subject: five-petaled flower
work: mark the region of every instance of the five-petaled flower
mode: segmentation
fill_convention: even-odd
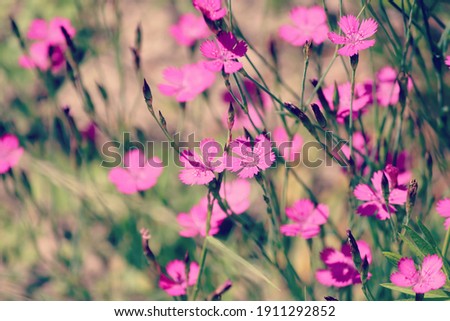
[[[19,161],[23,153],[23,148],[19,146],[19,142],[18,138],[14,135],[10,134],[4,134],[0,139],[0,174],[4,174],[10,169],[14,167]]]
[[[176,296],[185,295],[187,292],[187,288],[196,284],[198,278],[199,272],[199,265],[195,262],[191,262],[189,266],[189,270],[187,272],[186,262],[179,260],[173,260],[167,264],[166,269],[167,275],[161,274],[159,281],[159,287],[163,290],[168,294],[172,296]]]
[[[227,14],[227,10],[226,8],[222,8],[221,0],[193,0],[192,2],[194,7],[198,10],[209,19],[213,21],[221,19]]]
[[[287,236],[295,236],[299,235],[306,240],[314,237],[320,233],[320,225],[326,224],[329,214],[329,210],[327,206],[323,204],[319,204],[316,206],[310,199],[302,199],[295,202],[292,207],[286,207],[286,216],[294,222],[290,224],[282,225],[280,229],[281,233]]]
[[[391,274],[390,279],[393,284],[403,287],[412,287],[412,289],[415,293],[422,294],[426,293],[432,290],[436,290],[442,287],[446,282],[446,277],[442,270],[443,262],[441,258],[438,255],[434,254],[432,255],[427,255],[423,260],[421,267],[417,270],[412,258],[402,258],[398,263],[398,271]]]
[[[174,37],[178,44],[185,46],[190,46],[194,45],[196,41],[208,37],[210,33],[209,29],[204,20],[203,17],[194,15],[193,13],[186,13],[180,17],[177,23],[171,26],[169,30],[170,34]]]
[[[446,198],[439,201],[436,206],[436,210],[440,216],[446,218],[444,225],[446,229],[449,229],[450,227],[450,198]]]
[[[400,86],[397,80],[397,73],[394,68],[389,66],[385,66],[377,72],[377,86],[376,91],[377,101],[380,106],[386,107],[390,105],[394,105],[398,103],[399,99],[400,90]],[[411,79],[408,79],[407,86],[408,91],[412,89],[413,85]]]
[[[338,23],[338,24],[344,34],[343,36],[332,32],[328,32],[328,37],[333,43],[344,46],[338,50],[338,53],[344,56],[351,56],[356,55],[358,51],[366,49],[373,46],[375,43],[374,39],[367,40],[377,32],[378,25],[374,19],[370,18],[364,20],[360,23],[358,19],[352,15],[342,16]]]

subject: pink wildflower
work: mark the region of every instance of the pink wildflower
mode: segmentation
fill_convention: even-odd
[[[446,57],[445,62],[445,63],[450,70],[450,55]]]
[[[209,19],[214,21],[222,18],[227,14],[227,10],[226,8],[222,8],[221,4],[221,0],[193,0],[192,2],[194,7],[198,10]]]
[[[397,180],[397,185],[400,186],[406,186],[410,181],[412,177],[412,173],[409,169],[411,166],[411,158],[408,152],[406,150],[401,152],[400,152],[397,157],[396,165],[394,166],[398,169]],[[393,155],[390,153],[388,153],[386,159],[386,165],[393,164]]]
[[[303,46],[307,41],[311,41],[318,45],[324,42],[327,38],[328,28],[326,14],[323,8],[319,6],[314,6],[310,8],[304,7],[296,7],[291,10],[290,17],[294,25],[284,25],[280,27],[279,32],[280,37],[294,46]]]
[[[291,141],[284,127],[277,127],[272,133],[272,139],[275,143],[275,145],[279,151],[281,156],[288,162],[292,162],[299,158],[303,143],[302,137],[298,134],[294,134]]]
[[[442,270],[443,262],[441,258],[438,255],[434,254],[425,257],[419,270],[416,269],[413,259],[409,258],[402,258],[398,263],[398,271],[393,273],[390,278],[391,282],[398,286],[405,287],[412,287],[412,290],[416,293],[422,294],[433,290],[437,290],[446,284],[446,277]]]
[[[357,169],[361,169],[365,161],[364,157],[361,154],[365,155],[366,151],[366,147],[369,143],[368,139],[366,139],[362,133],[363,132],[354,132],[353,135],[353,145],[354,153],[353,151],[354,162]],[[349,159],[350,159],[350,148],[348,144],[346,144],[342,146],[341,150],[345,156]],[[355,152],[358,151],[359,153]]]
[[[444,225],[446,229],[449,229],[450,227],[450,198],[446,198],[439,201],[436,206],[436,210],[440,216],[446,218]]]
[[[397,72],[393,68],[389,66],[384,66],[377,74],[377,100],[379,105],[385,107],[390,105],[394,105],[398,103],[400,91],[400,86],[397,80]],[[411,90],[413,85],[411,80],[408,78],[407,90]]]
[[[228,205],[233,213],[238,215],[244,213],[250,206],[250,200],[251,184],[247,180],[241,179],[236,179],[236,180],[222,184],[219,194],[223,200],[225,200]],[[218,204],[214,208],[215,210],[222,211]]]
[[[172,25],[169,30],[171,34],[177,42],[179,44],[183,46],[192,46],[198,40],[206,38],[210,33],[209,29],[204,20],[201,16],[199,17],[191,13],[188,13],[181,16],[176,24]]]
[[[118,167],[111,169],[108,176],[110,181],[114,184],[121,193],[127,194],[131,194],[149,189],[155,185],[163,170],[162,163],[158,157],[153,157],[150,161],[146,160],[143,152],[137,149],[133,149],[124,155],[124,167]]]
[[[312,201],[308,199],[302,199],[295,202],[293,206],[286,208],[286,216],[295,222],[290,224],[282,225],[280,229],[281,233],[287,236],[295,236],[299,235],[306,240],[314,237],[320,232],[320,225],[325,224],[329,215],[329,210],[327,206],[323,204],[314,205]]]
[[[260,107],[262,106],[264,109],[268,109],[272,103],[271,98],[266,92],[262,91],[251,81],[247,79],[243,79],[244,90],[245,88],[244,94],[247,94],[247,98],[251,104]],[[231,102],[235,101],[233,97],[228,90],[225,89],[222,94],[222,99],[227,105]],[[233,93],[238,99],[242,99],[238,90],[233,87]]]
[[[390,218],[390,214],[395,213],[397,209],[392,205],[403,205],[406,201],[407,191],[392,186],[392,180],[390,176],[386,175],[390,185],[388,198],[389,202],[389,209],[388,209],[383,195],[382,182],[383,171],[380,170],[374,173],[371,180],[372,184],[372,187],[366,184],[360,184],[355,187],[354,194],[358,200],[364,201],[364,204],[360,205],[356,212],[362,216],[370,216],[376,214],[376,217],[380,220],[384,220]]]
[[[181,68],[171,67],[166,68],[163,72],[163,77],[169,84],[159,84],[158,87],[162,94],[169,96],[174,96],[178,102],[185,102],[193,100],[198,95],[210,87],[211,87],[215,80],[215,74],[207,69],[202,61],[198,63],[185,65]]]
[[[168,295],[175,296],[185,295],[188,287],[196,284],[198,278],[199,272],[199,267],[198,263],[194,262],[190,262],[188,274],[186,271],[186,262],[179,260],[173,260],[167,264],[166,269],[167,275],[161,274],[159,282],[159,287],[165,291]]]
[[[16,165],[19,161],[24,151],[22,147],[19,146],[19,142],[18,138],[14,135],[10,134],[6,134],[0,137],[0,174],[3,174],[7,172]]]
[[[242,63],[236,60],[239,58],[244,56],[247,50],[247,44],[243,41],[238,41],[231,32],[220,32],[216,40],[205,40],[200,46],[200,51],[205,58],[212,59],[204,63],[207,68],[212,71],[217,72],[223,69],[225,73],[230,74],[242,69]]]
[[[351,56],[356,55],[358,51],[366,49],[373,46],[375,43],[375,39],[366,40],[377,32],[378,25],[374,19],[370,18],[364,20],[360,23],[358,19],[352,15],[342,16],[338,24],[345,36],[339,35],[333,32],[328,32],[328,37],[333,43],[344,46],[338,50],[338,53],[344,56]]]
[[[355,266],[352,258],[350,246],[348,244],[344,244],[341,249],[341,251],[331,248],[326,248],[321,252],[320,257],[327,267],[327,269],[321,269],[316,271],[316,279],[322,284],[326,286],[345,287],[354,284],[362,283],[361,282],[360,274]],[[357,243],[361,258],[367,257],[369,264],[372,262],[372,257],[370,249],[368,245],[365,241],[359,240]],[[368,278],[372,275],[369,273]]]

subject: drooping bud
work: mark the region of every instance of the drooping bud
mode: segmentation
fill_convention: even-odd
[[[145,78],[144,77],[143,91],[143,95],[146,103],[148,107],[152,112],[153,110],[153,104],[152,106],[153,100],[151,90]]]
[[[355,54],[350,57],[350,61],[352,69],[355,70],[356,70],[357,66],[358,66],[359,58],[359,54]]]
[[[356,241],[353,235],[352,234],[351,230],[347,230],[347,235],[348,239],[347,240],[351,250],[352,258],[356,268],[359,270],[357,271],[361,271],[361,265],[362,261],[359,249]]]
[[[322,128],[326,128],[327,126],[327,121],[325,117],[321,111],[318,105],[313,103],[311,106],[314,113],[316,119],[318,123]]]
[[[151,237],[151,236],[148,229],[142,228],[140,231],[142,244],[143,252],[150,264],[152,264],[158,273],[158,274],[161,273],[161,269],[158,263],[154,254],[151,250],[149,245],[149,241]]]
[[[385,172],[389,177],[391,185],[390,188],[396,188],[398,184],[398,179],[399,169],[396,167],[390,164],[388,164],[384,170]]]
[[[209,300],[210,301],[220,301],[222,296],[226,292],[232,287],[232,282],[231,280],[227,280],[221,285],[210,295]]]

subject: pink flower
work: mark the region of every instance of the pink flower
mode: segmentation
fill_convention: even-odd
[[[319,6],[314,6],[310,8],[304,7],[296,7],[291,10],[290,17],[294,25],[284,25],[280,27],[279,32],[280,37],[294,46],[303,46],[307,41],[311,41],[317,45],[323,43],[327,38],[328,28],[326,14],[323,8]]]
[[[446,284],[446,277],[442,270],[443,262],[441,258],[438,255],[434,254],[425,257],[419,270],[416,269],[413,259],[409,258],[402,258],[398,263],[398,271],[391,274],[390,280],[395,285],[403,287],[412,287],[413,292],[422,294],[433,290],[437,290]]]
[[[446,229],[449,229],[450,227],[450,198],[446,198],[439,201],[436,206],[436,210],[440,216],[446,218],[444,225]]]
[[[326,224],[329,214],[329,210],[327,206],[323,204],[314,205],[312,201],[308,199],[302,199],[295,202],[293,206],[286,208],[286,216],[295,223],[282,225],[280,229],[281,233],[287,236],[294,236],[301,235],[302,238],[309,239],[314,237],[320,233],[320,225]]]
[[[251,184],[247,180],[241,179],[236,179],[236,180],[222,184],[219,194],[222,199],[226,201],[232,212],[237,215],[241,214],[248,210],[250,206],[250,200]],[[217,205],[218,206],[214,206],[214,210],[221,211],[223,212],[221,208]]]
[[[358,51],[366,49],[373,46],[375,43],[375,39],[367,40],[366,39],[372,36],[376,33],[378,26],[375,20],[371,18],[362,20],[361,25],[357,18],[351,15],[342,16],[338,24],[345,36],[339,35],[333,32],[328,32],[328,37],[333,43],[344,46],[338,50],[338,53],[344,56],[351,56],[356,55]]]
[[[230,143],[230,155],[227,159],[227,169],[237,173],[240,178],[253,178],[257,173],[270,167],[275,159],[275,155],[272,150],[271,142],[267,137],[260,133],[253,142],[249,139],[244,137],[237,138]]]
[[[180,260],[173,260],[167,264],[166,269],[167,275],[161,274],[159,282],[159,287],[163,290],[168,294],[172,296],[176,296],[185,295],[188,287],[196,284],[198,278],[199,272],[199,267],[198,263],[194,262],[190,263],[188,273],[186,270],[186,263]]]
[[[397,180],[397,185],[402,186],[406,186],[410,182],[412,175],[411,171],[409,169],[411,166],[411,158],[408,152],[406,151],[401,151],[398,155],[395,167],[398,169]],[[387,153],[386,160],[386,165],[393,164],[393,156],[391,153]]]
[[[6,134],[0,137],[0,174],[3,174],[7,172],[16,165],[19,161],[23,153],[23,148],[19,146],[19,142],[18,138],[14,135],[10,134]]]
[[[355,266],[352,258],[350,246],[347,244],[343,244],[341,251],[331,248],[326,248],[321,252],[320,257],[327,267],[327,269],[321,269],[316,271],[316,279],[322,284],[326,286],[345,287],[354,284],[362,283],[361,282],[360,274]],[[369,264],[372,262],[372,257],[370,249],[368,245],[365,241],[359,240],[357,243],[361,258],[367,257]],[[369,273],[368,277],[370,278],[371,274]]]
[[[124,167],[118,167],[111,169],[108,176],[110,181],[114,184],[121,193],[127,194],[131,194],[149,189],[155,185],[163,170],[162,163],[158,157],[153,157],[150,161],[146,160],[143,152],[137,149],[133,149],[124,155]]]
[[[284,127],[277,127],[272,133],[272,139],[275,143],[276,148],[278,149],[281,156],[288,162],[292,162],[299,158],[303,143],[302,137],[298,134],[294,134],[291,141]]]
[[[448,67],[450,70],[450,55],[446,57],[445,62],[445,63]]]
[[[171,35],[174,37],[178,44],[185,46],[190,46],[194,45],[196,41],[208,37],[210,33],[209,29],[204,20],[202,16],[198,17],[192,13],[188,13],[181,16],[177,23],[171,26],[169,30]]]
[[[363,156],[360,153],[365,154],[366,152],[366,147],[369,143],[368,139],[366,139],[362,133],[363,132],[354,132],[353,135],[353,141],[352,141],[354,152],[353,151],[354,162],[357,169],[361,169],[363,165],[365,160]],[[348,144],[346,144],[342,146],[341,150],[345,156],[349,159],[350,159],[350,148]],[[359,153],[355,152],[356,151],[360,152]]]
[[[236,60],[239,58],[245,56],[248,47],[244,41],[238,41],[231,32],[220,32],[216,40],[205,40],[200,46],[200,51],[205,58],[212,59],[206,62],[205,63],[206,68],[212,71],[217,72],[224,70],[225,73],[230,74],[242,69],[242,63]]]
[[[171,67],[166,68],[163,72],[163,77],[169,83],[165,84],[159,84],[158,87],[161,93],[167,96],[174,96],[178,102],[183,102],[192,101],[198,95],[210,87],[211,87],[215,80],[215,74],[207,69],[202,61],[198,63],[185,65],[181,68]]]
[[[192,2],[194,7],[198,10],[209,19],[214,21],[223,18],[227,13],[227,9],[221,7],[221,0],[193,0]]]
[[[224,162],[222,149],[219,143],[212,139],[203,139],[200,143],[200,154],[194,151],[188,150],[181,151],[180,160],[183,163],[184,169],[182,169],[179,175],[179,179],[185,184],[190,185],[200,185],[207,184],[215,178],[214,172],[221,173],[224,169]]]
[[[255,83],[247,79],[243,79],[243,84],[245,89],[243,94],[246,94],[247,99],[250,104],[267,109],[271,106],[272,102],[271,97],[265,92],[260,90],[255,84]],[[235,102],[233,97],[228,90],[224,90],[222,94],[222,99],[227,105],[231,102]],[[237,88],[233,88],[233,93],[238,99],[243,100]]]
[[[33,40],[45,41],[52,45],[60,45],[65,44],[65,39],[60,27],[64,27],[69,35],[71,37],[75,36],[76,32],[69,19],[59,17],[55,17],[48,23],[42,19],[37,19],[33,20],[28,30],[27,37],[28,39]]]
[[[364,204],[360,205],[357,210],[357,213],[362,216],[370,216],[376,214],[376,217],[380,220],[384,220],[390,218],[390,214],[395,213],[397,209],[392,205],[403,205],[406,201],[407,191],[402,189],[392,187],[392,181],[389,175],[386,175],[390,185],[388,198],[389,202],[389,211],[384,200],[382,185],[382,181],[383,171],[380,170],[374,173],[371,181],[372,183],[372,187],[366,184],[360,184],[355,187],[354,194],[358,200],[364,201]]]
[[[393,68],[389,66],[384,66],[377,74],[377,100],[379,105],[385,107],[390,105],[394,105],[398,103],[400,91],[400,86],[397,80],[397,72]],[[408,79],[407,87],[408,91],[412,89],[413,85],[411,79]]]

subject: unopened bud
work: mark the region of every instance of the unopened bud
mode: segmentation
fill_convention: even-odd
[[[167,123],[164,117],[161,112],[162,111],[158,111],[161,125],[166,131],[167,129]]]
[[[234,125],[235,121],[235,113],[234,108],[231,102],[230,101],[228,112],[228,130],[231,131]]]
[[[384,171],[382,173],[382,190],[384,199],[386,202],[389,198],[390,192],[389,181]]]
[[[227,280],[214,291],[210,296],[209,300],[212,301],[220,301],[223,294],[229,290],[232,286],[232,282],[231,280]]]
[[[143,90],[143,95],[146,103],[148,107],[152,109],[153,110],[152,102],[153,102],[151,90],[146,80],[147,79],[144,79]]]
[[[323,92],[322,87],[319,87],[317,90],[317,95],[322,106],[326,113],[330,115],[331,114],[332,116],[333,112],[330,108],[328,101],[325,96]],[[313,79],[309,82],[315,87],[317,87],[318,83],[319,82],[315,79]]]
[[[355,54],[350,57],[350,61],[352,69],[355,70],[356,70],[357,66],[358,66],[359,58],[359,54]]]
[[[350,247],[353,260],[354,263],[356,268],[360,271],[361,271],[361,264],[362,262],[360,252],[356,241],[354,237],[351,232],[351,230],[347,230],[348,243]]]
[[[409,184],[408,187],[407,193],[406,210],[407,216],[409,217],[414,207],[416,199],[418,188],[418,184],[416,180],[414,179],[412,179]]]
[[[297,107],[291,103],[287,102],[285,104],[284,102],[284,107],[295,116],[300,120],[305,127],[313,136],[317,136],[314,126],[311,122],[307,115]]]
[[[12,17],[9,17],[10,21],[11,29],[16,38],[19,40],[20,47],[24,50],[25,48],[25,43],[22,37],[19,29],[15,21]]]
[[[310,53],[310,49],[312,45],[312,42],[310,41],[306,41],[303,47],[303,52],[305,56],[305,60],[307,56],[309,59]]]
[[[75,75],[74,70],[70,63],[66,59],[66,71],[68,76],[70,80],[74,85],[74,87],[76,83],[76,79]]]
[[[275,39],[273,38],[272,37],[269,41],[269,51],[272,58],[274,62],[275,66],[279,65],[278,64],[278,53],[276,45],[277,45]]]
[[[135,35],[135,47],[138,52],[140,52],[142,47],[142,30],[141,23],[139,23],[136,28]]]
[[[362,261],[361,266],[361,280],[363,284],[367,281],[368,278],[369,264],[367,257],[368,256],[365,256]]]
[[[396,188],[398,184],[398,179],[399,169],[396,167],[390,164],[388,164],[385,169],[384,171],[389,177],[391,184],[390,188]]]
[[[153,266],[159,274],[161,271],[161,269],[158,263],[154,254],[151,250],[149,245],[149,241],[151,237],[149,233],[148,229],[142,228],[140,231],[141,237],[142,247],[144,254],[148,260]]]
[[[71,38],[71,37],[67,31],[64,26],[60,26],[61,30],[65,39],[65,41],[69,49],[73,59],[76,61],[74,62],[79,62],[78,59],[78,52],[72,39]]]
[[[318,105],[313,103],[311,106],[314,113],[316,119],[318,123],[322,128],[326,128],[327,126],[327,121],[320,109]]]

